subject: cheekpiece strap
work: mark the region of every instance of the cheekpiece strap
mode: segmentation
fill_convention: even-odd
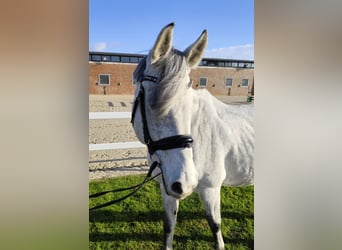
[[[139,102],[140,104],[141,116],[142,120],[142,124],[145,144],[147,145],[149,154],[152,155],[158,150],[166,150],[178,148],[192,148],[193,138],[189,135],[177,135],[161,139],[157,141],[153,141],[150,135],[146,116],[145,103],[145,91],[143,85],[141,85],[139,92],[135,100],[133,107],[131,122],[133,126],[135,115]],[[147,75],[142,77],[142,81],[145,80],[156,82],[158,78],[151,76]]]

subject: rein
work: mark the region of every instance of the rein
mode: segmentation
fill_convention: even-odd
[[[154,179],[160,175],[161,173],[158,174],[152,177],[151,176],[152,173],[155,168],[157,167],[158,163],[156,162],[154,162],[150,167],[149,171],[144,180],[140,184],[126,188],[123,188],[106,191],[100,192],[89,196],[89,198],[95,198],[104,195],[108,193],[113,193],[125,191],[129,190],[134,189],[132,192],[118,199],[113,200],[102,204],[91,208],[88,210],[90,211],[102,208],[119,202],[126,199],[134,194],[146,183]]]
[[[191,148],[193,141],[192,137],[188,135],[178,135],[172,136],[155,141],[153,141],[150,135],[148,127],[146,115],[145,98],[145,91],[142,82],[145,81],[157,82],[157,78],[152,76],[147,75],[142,77],[140,81],[141,84],[139,92],[134,102],[131,120],[132,125],[134,126],[134,120],[137,108],[140,102],[140,109],[142,118],[144,139],[145,144],[147,145],[148,151],[151,156],[158,150],[166,150],[178,148]],[[102,208],[119,202],[126,199],[134,194],[146,183],[152,180],[161,175],[165,191],[169,195],[166,187],[162,168],[160,162],[154,161],[150,167],[148,172],[143,182],[137,185],[131,187],[125,188],[116,189],[97,193],[90,195],[89,198],[95,198],[104,195],[108,193],[114,193],[133,189],[133,191],[125,196],[121,198],[113,200],[91,208],[88,210],[90,211]],[[155,176],[151,177],[153,171],[156,167],[160,168],[161,172]]]

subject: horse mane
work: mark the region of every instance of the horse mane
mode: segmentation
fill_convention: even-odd
[[[176,103],[179,98],[184,97],[186,88],[189,86],[181,84],[187,73],[187,69],[185,57],[183,52],[177,50],[172,48],[169,53],[168,53],[158,60],[158,61],[152,65],[160,72],[158,77],[159,81],[155,85],[154,92],[150,98],[149,103],[151,107],[156,113],[158,118],[161,118],[167,114],[172,106]],[[144,75],[148,59],[148,54],[139,64],[133,74],[134,81],[139,83]]]

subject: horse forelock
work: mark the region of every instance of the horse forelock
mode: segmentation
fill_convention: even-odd
[[[167,114],[170,109],[180,97],[184,97],[187,86],[188,85],[183,83],[184,79],[187,74],[187,66],[185,58],[183,53],[173,48],[170,52],[161,58],[155,63],[153,65],[154,69],[159,72],[157,78],[158,76],[158,82],[153,84],[155,84],[154,92],[149,98],[149,103],[152,108],[156,111],[158,118],[162,117]],[[139,64],[134,72],[133,77],[135,82],[140,82],[144,74],[148,61],[146,56]]]
[[[186,90],[187,85],[183,83],[187,73],[187,67],[185,58],[182,52],[172,49],[168,55],[163,58],[159,63],[162,74],[160,81],[157,88],[154,107],[157,109],[158,117],[164,116],[177,101],[179,98],[184,97]]]

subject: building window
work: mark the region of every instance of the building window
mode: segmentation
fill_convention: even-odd
[[[99,74],[99,85],[106,86],[110,85],[110,75],[108,74]]]
[[[129,57],[127,56],[122,56],[121,58],[121,62],[128,63],[129,63]]]
[[[242,79],[241,83],[241,87],[248,87],[249,83],[248,84],[248,79]]]
[[[109,61],[110,57],[108,56],[102,56],[102,61]]]
[[[138,63],[138,57],[130,57],[130,62],[133,63]]]
[[[247,68],[253,68],[253,64],[251,63],[246,63],[245,66]]]
[[[225,87],[228,87],[229,88],[233,86],[233,79],[231,78],[226,78],[225,83]]]
[[[95,61],[101,61],[101,55],[92,55],[92,60]]]
[[[211,66],[217,66],[217,62],[215,61],[208,61],[208,64],[206,65]]]
[[[225,62],[225,67],[232,67],[232,62]]]
[[[120,57],[118,56],[111,56],[111,62],[120,62]]]
[[[240,68],[244,68],[245,67],[245,63],[243,62],[239,62],[238,67]]]
[[[200,62],[200,66],[205,66],[209,63],[208,62],[207,60],[203,60]]]
[[[200,77],[199,80],[199,87],[206,87],[207,85],[207,78],[203,77]]]
[[[232,62],[231,65],[233,67],[238,67],[238,63],[236,62]]]

